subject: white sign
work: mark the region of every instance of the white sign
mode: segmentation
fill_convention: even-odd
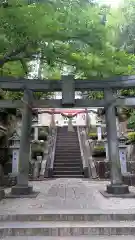
[[[101,126],[98,126],[97,129],[98,140],[101,141],[102,139],[102,135]]]
[[[121,168],[121,172],[122,174],[126,174],[127,173],[127,169],[126,156],[126,149],[120,149],[119,152],[120,162]]]
[[[15,149],[17,150],[13,150],[12,161],[12,173],[16,174],[17,172],[18,174],[19,168],[19,149]]]

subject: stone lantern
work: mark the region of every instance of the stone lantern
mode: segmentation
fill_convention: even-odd
[[[16,131],[11,138],[9,140],[9,144],[10,144],[9,148],[11,149],[12,153],[12,174],[17,175],[19,171],[19,157],[20,141],[20,137],[18,133]]]

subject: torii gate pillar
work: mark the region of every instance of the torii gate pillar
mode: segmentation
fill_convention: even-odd
[[[16,197],[22,197],[26,195],[30,195],[34,193],[33,192],[32,187],[28,185],[29,164],[30,145],[31,128],[32,116],[32,111],[31,107],[32,99],[32,95],[31,91],[27,90],[24,91],[24,96],[23,100],[24,104],[22,120],[22,124],[21,137],[20,143],[19,160],[19,173],[17,179],[17,185],[13,187],[12,186],[11,195],[12,195]]]
[[[109,194],[118,195],[128,194],[129,192],[128,186],[123,184],[122,179],[121,172],[119,155],[118,144],[117,130],[116,123],[115,108],[111,102],[112,102],[113,98],[113,91],[110,89],[104,91],[104,95],[106,102],[110,103],[107,107],[105,112],[106,116],[107,135],[108,145],[109,155],[109,159],[111,167],[111,184],[107,186],[107,191],[105,191]]]

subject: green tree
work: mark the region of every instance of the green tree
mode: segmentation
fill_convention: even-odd
[[[23,1],[11,0],[9,6],[0,8],[0,59],[1,75],[26,76],[30,70],[29,64],[31,60],[40,58],[40,65],[43,77],[50,78],[54,77],[59,78],[64,66],[69,66],[70,71],[77,75],[75,77],[88,78],[102,78],[117,75],[125,75],[134,74],[135,58],[133,54],[130,54],[126,51],[121,49],[116,46],[116,35],[112,39],[112,35],[115,32],[116,28],[111,19],[113,14],[109,8],[104,7],[99,7],[98,5],[88,1],[65,1],[40,1],[34,4],[29,5]],[[107,16],[107,24],[103,24],[104,16]],[[112,33],[110,38],[109,35],[110,28]],[[117,35],[119,36],[119,30]],[[121,17],[119,21],[121,22]]]
[[[74,1],[62,1],[64,2],[59,1],[52,3],[44,3],[28,5],[23,3],[23,1],[12,1],[12,7],[8,8],[0,8],[0,51],[1,56],[0,63],[1,68],[5,62],[10,61],[19,60],[23,60],[30,61],[34,55],[41,53],[42,57],[42,60],[46,60],[49,65],[57,59],[57,57],[68,61],[72,60],[72,55],[71,53],[78,50],[78,45],[80,49],[80,42],[82,42],[81,48],[85,49],[88,47],[98,46],[98,50],[101,47],[104,36],[104,32],[102,28],[100,28],[98,12],[99,11],[95,8],[93,12],[93,8],[90,3],[84,4],[84,8],[80,10],[80,4]],[[18,6],[18,2],[21,2],[21,7]],[[73,63],[75,62],[74,55],[73,57]],[[90,8],[85,8],[88,4]],[[93,18],[96,21],[92,21]],[[69,49],[70,51],[70,56],[69,53]],[[91,17],[90,19],[89,14]]]

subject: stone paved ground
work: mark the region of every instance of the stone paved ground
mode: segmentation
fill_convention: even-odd
[[[72,213],[74,209],[74,211],[87,211],[85,212],[92,211],[97,211],[99,212],[103,210],[109,211],[110,210],[123,210],[121,211],[127,210],[130,212],[135,212],[135,199],[121,199],[115,198],[107,199],[102,196],[99,191],[105,189],[107,182],[91,181],[87,180],[75,179],[57,179],[55,180],[51,180],[39,182],[35,182],[31,183],[36,191],[40,191],[40,194],[34,199],[5,199],[0,202],[0,214],[4,214],[27,213],[45,213],[52,210],[59,211],[67,211]],[[135,192],[135,188],[132,187],[131,190]]]
[[[83,236],[78,237],[80,236],[76,237],[63,237],[65,238],[61,237],[50,237],[44,238],[46,237],[41,237],[37,236],[39,237],[17,237],[17,240],[46,240],[44,239],[49,240],[135,240],[135,236],[108,236],[110,237],[106,236],[88,236],[82,237]],[[1,240],[15,240],[15,237],[6,237]]]

